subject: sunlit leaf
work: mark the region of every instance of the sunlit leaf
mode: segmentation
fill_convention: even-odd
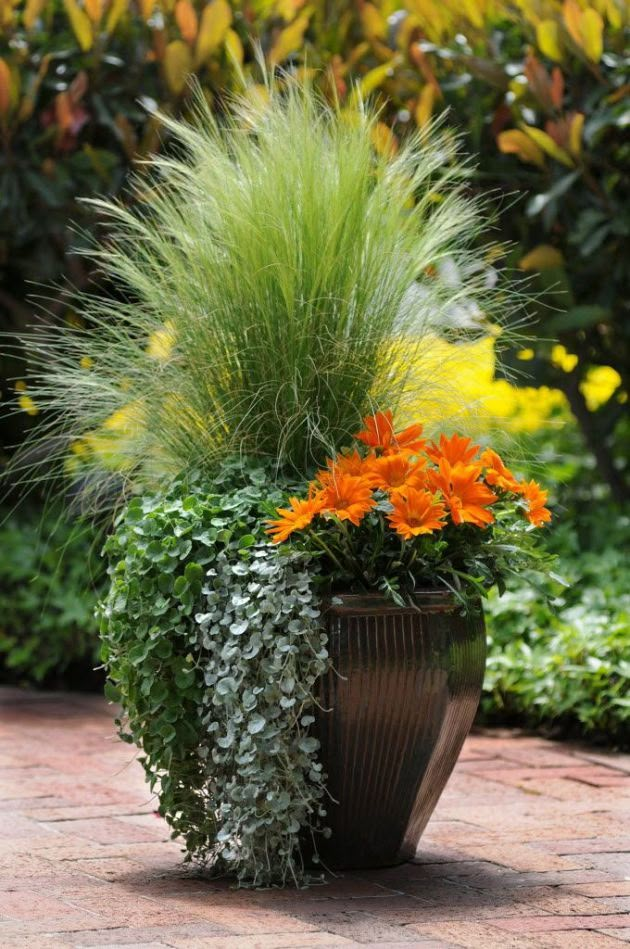
[[[303,14],[278,34],[268,54],[268,60],[271,65],[275,65],[286,59],[291,53],[295,52],[301,48],[303,41],[304,35],[309,24],[309,15]]]
[[[603,34],[604,24],[601,16],[595,9],[589,8],[582,13],[580,25],[582,40],[582,47],[588,59],[595,63],[599,62],[602,56],[603,50]]]
[[[551,78],[551,96],[554,107],[559,110],[562,108],[564,96],[564,79],[561,70],[557,66],[552,69]]]
[[[584,114],[580,113],[576,113],[571,120],[569,136],[569,148],[570,152],[575,158],[579,158],[581,154],[582,142],[582,135],[585,118]]]
[[[190,0],[177,0],[174,11],[175,19],[181,35],[184,40],[190,44],[194,43],[197,36],[198,28],[198,20],[196,11]]]
[[[611,26],[615,29],[619,29],[622,25],[623,22],[621,9],[615,0],[605,0],[604,4],[606,16]],[[628,11],[628,12],[630,16],[630,11]]]
[[[73,124],[74,118],[73,102],[69,92],[67,90],[61,92],[55,97],[54,104],[56,122],[59,128],[63,132],[68,131]]]
[[[126,12],[128,5],[128,0],[113,0],[109,8],[105,24],[107,33],[112,33],[122,16]]]
[[[497,138],[498,147],[500,151],[507,154],[516,154],[523,162],[534,164],[542,168],[545,164],[544,152],[532,139],[522,131],[515,129],[500,132]]]
[[[0,117],[4,117],[8,114],[11,103],[11,72],[5,60],[0,57]]]
[[[195,54],[195,67],[202,65],[221,45],[232,22],[232,10],[227,0],[212,0],[203,10],[200,23]]]
[[[469,21],[476,27],[479,29],[483,27],[484,5],[477,0],[462,0],[462,6],[464,14]]]
[[[164,56],[163,65],[165,77],[170,90],[177,95],[181,94],[185,88],[188,77],[193,70],[192,54],[188,45],[182,40],[174,40],[167,45]]]
[[[551,245],[546,244],[542,244],[529,251],[519,262],[519,269],[526,271],[538,271],[562,267],[564,264],[564,258],[561,251]]]
[[[380,11],[371,3],[367,2],[362,7],[360,13],[360,17],[363,30],[368,39],[384,39],[387,32],[387,27],[386,22]]]
[[[533,140],[543,152],[563,164],[569,167],[574,167],[574,162],[570,155],[556,143],[550,135],[542,130],[528,125],[524,125],[523,130],[529,138]]]
[[[242,65],[244,58],[244,51],[242,42],[237,32],[233,29],[229,29],[226,34],[225,41],[225,47],[230,59],[240,65]]]
[[[84,0],[84,8],[92,24],[98,24],[100,21],[103,14],[104,0]]]
[[[372,69],[365,74],[353,91],[351,98],[352,104],[356,104],[360,99],[365,99],[374,91],[382,86],[386,79],[392,76],[394,71],[394,67],[400,62],[400,57],[397,55],[388,62]]]
[[[81,49],[85,52],[91,48],[93,43],[93,30],[92,25],[88,16],[78,5],[75,0],[64,0],[64,5],[74,33]]]
[[[536,28],[536,32],[537,44],[541,52],[550,59],[557,62],[562,61],[562,49],[560,43],[559,28],[558,24],[555,20],[547,19],[539,22]]]
[[[155,5],[155,0],[139,0],[139,4],[141,15],[146,22],[151,16],[153,12]]]
[[[372,142],[376,151],[380,154],[390,157],[394,155],[398,148],[398,142],[396,137],[390,128],[383,122],[378,121],[374,126],[371,134]]]
[[[562,10],[564,23],[569,34],[578,47],[582,47],[581,21],[582,12],[577,0],[565,0]]]
[[[426,84],[421,90],[416,107],[414,111],[414,117],[418,127],[422,128],[430,122],[432,115],[436,97],[436,92],[435,87],[431,84]]]
[[[27,0],[23,15],[23,22],[24,26],[27,30],[31,30],[41,14],[47,0]]]

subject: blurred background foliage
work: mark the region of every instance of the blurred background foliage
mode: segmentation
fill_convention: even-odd
[[[310,71],[326,93],[351,109],[359,94],[376,98],[384,111],[373,142],[378,150],[394,150],[410,125],[422,126],[448,108],[448,124],[463,134],[465,149],[477,157],[478,169],[472,187],[493,192],[502,205],[498,237],[512,245],[508,263],[520,270],[536,297],[535,345],[511,354],[512,371],[530,383],[561,390],[613,496],[620,502],[629,498],[618,424],[625,413],[630,365],[630,274],[623,255],[630,235],[630,101],[627,5],[624,0],[401,0],[334,2],[291,0],[209,0],[3,0],[0,9],[0,308],[4,325],[20,327],[31,319],[33,286],[66,280],[81,288],[89,279],[85,261],[67,252],[83,240],[72,229],[94,230],[95,218],[77,197],[122,192],[130,169],[142,173],[142,158],[162,145],[155,109],[185,114],[190,98],[190,77],[196,75],[215,110],[223,110],[227,93],[259,75],[254,45],[258,43],[268,64]],[[51,318],[77,320],[61,291],[48,304]],[[38,411],[24,391],[18,393],[26,417]],[[3,378],[20,374],[14,365],[3,366]],[[599,386],[600,399],[588,399],[588,386]],[[264,95],[263,86],[253,86],[252,94]]]
[[[128,173],[143,174],[143,157],[168,145],[154,111],[185,115],[190,103],[190,77],[196,76],[215,112],[223,112],[229,92],[253,81],[250,95],[263,96],[256,45],[270,68],[279,66],[311,75],[329,98],[352,110],[361,96],[374,98],[383,107],[373,146],[380,152],[393,153],[409,128],[424,128],[441,114],[477,163],[469,187],[489,194],[499,205],[496,238],[507,247],[507,263],[530,303],[529,342],[503,354],[503,367],[497,370],[492,339],[476,343],[477,350],[434,350],[435,369],[445,366],[488,423],[517,436],[532,459],[532,474],[550,482],[559,524],[550,535],[572,581],[571,594],[556,592],[557,608],[546,615],[525,595],[491,605],[491,633],[502,662],[490,664],[491,707],[520,714],[532,703],[547,721],[554,714],[524,686],[522,703],[508,701],[539,653],[547,657],[562,655],[562,630],[580,631],[588,655],[603,655],[608,630],[622,628],[613,648],[628,659],[627,603],[623,606],[624,567],[605,551],[630,537],[624,506],[628,501],[628,383],[630,372],[630,271],[626,259],[630,233],[630,10],[625,0],[244,0],[0,0],[0,320],[3,329],[18,330],[34,318],[30,298],[40,285],[59,285],[59,292],[46,292],[47,319],[81,322],[69,304],[68,285],[81,288],[94,279],[85,260],[68,253],[95,231],[96,217],[78,198],[106,193],[124,195]],[[3,423],[2,444],[6,456],[25,428],[37,423],[38,407],[28,395],[20,359],[3,355],[0,370],[3,400],[17,401],[22,412]],[[588,614],[609,616],[609,624],[580,619],[579,603]],[[589,696],[597,676],[584,676],[576,687]],[[607,578],[598,577],[592,557],[599,557]],[[591,730],[607,728],[602,715]],[[419,406],[429,418],[433,407]]]

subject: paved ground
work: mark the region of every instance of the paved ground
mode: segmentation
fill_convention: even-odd
[[[361,945],[436,947],[563,947],[617,949],[630,940],[630,758],[498,731],[472,736],[423,839],[416,863],[394,869],[344,875],[326,886],[303,891],[233,891],[226,885],[195,878],[180,863],[179,850],[154,812],[131,748],[114,738],[111,709],[99,698],[26,693],[3,689],[0,700],[0,947],[100,946],[264,949]]]

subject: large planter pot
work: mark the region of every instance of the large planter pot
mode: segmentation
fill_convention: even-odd
[[[313,731],[321,743],[321,759],[328,776],[328,789],[335,803],[329,802],[327,821],[333,836],[317,843],[322,862],[331,869],[379,867],[393,865],[414,858],[421,835],[453,769],[478,707],[485,663],[485,630],[481,608],[473,615],[462,615],[460,604],[448,593],[430,592],[417,594],[414,608],[401,608],[377,595],[342,596],[326,610],[332,668],[321,683],[320,701],[325,711],[319,711]]]

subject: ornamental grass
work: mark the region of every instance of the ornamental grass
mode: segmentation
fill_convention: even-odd
[[[43,413],[38,433],[55,436],[35,477],[49,477],[55,455],[72,458],[71,469],[85,491],[99,489],[110,479],[131,479],[137,487],[153,487],[165,477],[192,469],[211,475],[220,459],[238,454],[270,458],[279,469],[304,473],[320,465],[335,446],[346,443],[362,417],[382,405],[398,408],[410,397],[409,368],[415,367],[411,397],[434,390],[432,373],[417,374],[423,343],[439,334],[451,339],[470,338],[496,320],[496,301],[506,311],[506,295],[487,287],[477,239],[488,223],[484,207],[466,192],[466,172],[446,134],[412,134],[394,155],[382,155],[374,146],[377,113],[364,105],[351,112],[326,103],[314,89],[285,77],[281,83],[234,100],[219,121],[199,97],[189,122],[160,117],[172,141],[169,155],[149,159],[149,174],[135,180],[132,206],[105,200],[92,201],[106,226],[101,243],[89,250],[116,295],[83,295],[76,302],[88,328],[37,326],[26,341],[31,360],[29,394]],[[446,259],[470,276],[457,287],[440,279],[439,265]],[[451,316],[468,308],[472,299],[478,319],[464,329]],[[29,449],[17,460],[34,473]]]

